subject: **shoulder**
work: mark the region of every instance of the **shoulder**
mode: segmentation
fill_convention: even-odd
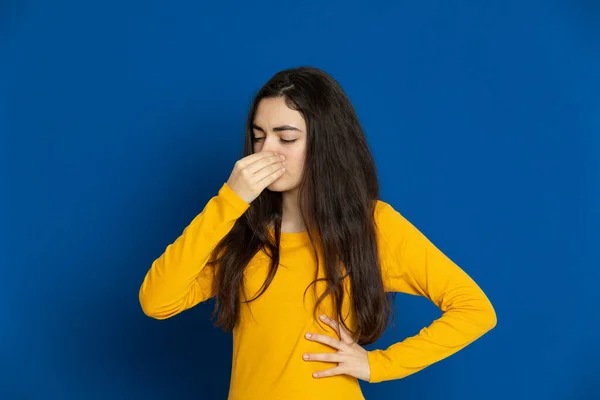
[[[408,222],[402,213],[389,203],[383,200],[377,200],[374,210],[374,219],[375,223],[378,228],[385,229],[389,228],[396,229],[401,227]]]
[[[382,200],[377,200],[373,215],[377,237],[379,241],[387,247],[391,246],[394,247],[408,243],[414,244],[422,240],[423,236],[419,229],[405,217],[406,216],[390,203]]]
[[[385,212],[391,209],[395,211],[392,205],[385,201],[380,199],[375,200],[375,214],[376,218],[378,213],[379,215],[381,212]]]

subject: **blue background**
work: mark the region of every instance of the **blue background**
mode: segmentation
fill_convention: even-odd
[[[138,304],[138,289],[148,268],[225,182],[242,151],[244,119],[253,94],[277,70],[302,64],[321,67],[339,80],[356,107],[374,153],[381,178],[382,197],[405,215],[482,286],[496,307],[499,325],[483,338],[452,357],[403,380],[362,385],[367,399],[600,399],[598,314],[600,265],[597,254],[600,195],[600,6],[594,1],[541,1],[463,2],[444,0],[406,1],[253,2],[137,1],[4,1],[0,12],[0,112],[3,229],[0,292],[0,399],[224,399],[228,391],[232,337],[211,326],[212,300],[164,322],[146,318]],[[398,295],[396,324],[372,348],[381,348],[416,333],[440,313],[426,298]]]

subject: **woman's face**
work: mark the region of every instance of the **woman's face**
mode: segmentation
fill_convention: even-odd
[[[306,151],[307,132],[305,120],[298,111],[290,109],[286,104],[284,96],[276,98],[265,98],[260,101],[255,114],[253,126],[253,146],[254,152],[271,151],[285,156],[286,170],[283,175],[266,188],[273,191],[282,192],[296,189],[300,182],[304,166]]]

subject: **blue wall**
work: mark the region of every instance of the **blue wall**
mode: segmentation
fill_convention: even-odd
[[[210,5],[196,1],[38,1],[6,1],[0,13],[0,116],[2,181],[3,255],[0,297],[0,399],[224,399],[228,391],[232,337],[211,326],[212,301],[166,321],[151,320],[140,311],[137,289],[151,263],[216,193],[241,155],[244,117],[253,94],[277,69],[306,64],[324,68],[340,81],[355,104],[381,172],[382,198],[394,205],[481,284],[497,308],[498,326],[482,339],[456,355],[404,380],[363,386],[367,399],[600,399],[597,290],[600,274],[597,252],[600,195],[600,7],[594,1],[546,1],[460,2],[444,0],[401,2],[253,2]],[[422,297],[397,297],[397,326],[370,348],[381,348],[415,333],[440,313]]]

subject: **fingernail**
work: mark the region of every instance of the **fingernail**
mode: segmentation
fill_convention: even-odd
[[[309,358],[307,354],[304,354],[303,357],[304,360],[307,360]]]
[[[280,155],[281,160],[285,160],[285,156],[284,155]]]
[[[308,338],[312,337],[311,336],[311,334],[310,333],[306,333],[305,337],[306,336]]]
[[[326,320],[327,317],[325,315],[321,315],[320,317],[322,320]]]

